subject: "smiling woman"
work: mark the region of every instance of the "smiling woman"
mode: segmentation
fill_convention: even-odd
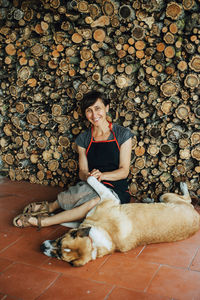
[[[131,153],[131,140],[132,134],[130,130],[119,125],[108,122],[106,115],[109,110],[109,103],[100,92],[91,92],[86,95],[82,102],[82,111],[88,120],[93,125],[88,130],[80,134],[76,140],[78,146],[79,158],[79,166],[80,170],[79,175],[82,180],[87,180],[88,175],[92,175],[107,186],[113,189],[119,197],[122,203],[126,203],[130,201],[130,196],[127,192],[128,190],[127,177],[129,172]]]
[[[107,118],[107,114],[109,110],[109,102],[100,92],[92,91],[84,96],[81,103],[82,112],[91,125],[89,129],[83,132],[76,138],[75,142],[77,145],[79,157],[79,177],[81,181],[67,190],[58,194],[57,199],[51,203],[46,202],[32,203],[25,207],[24,212],[13,219],[13,224],[18,227],[38,226],[43,227],[61,223],[82,220],[91,209],[97,204],[100,199],[99,195],[87,182],[88,176],[93,176],[105,185],[119,199],[122,204],[130,202],[130,196],[128,189],[127,177],[129,173],[131,155],[132,143],[131,139],[133,135],[130,130],[119,125],[108,122]],[[51,213],[60,208],[65,210],[52,216]]]

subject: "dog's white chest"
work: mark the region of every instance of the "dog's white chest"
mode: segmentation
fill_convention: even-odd
[[[97,248],[105,248],[109,251],[107,252],[111,251],[112,247],[112,241],[110,241],[106,235],[105,231],[102,229],[96,227],[92,227],[90,231],[89,235],[92,240],[93,244],[93,248],[94,248],[92,252],[92,259],[95,259],[97,254]]]

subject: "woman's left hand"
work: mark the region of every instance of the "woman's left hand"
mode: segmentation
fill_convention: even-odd
[[[93,176],[101,182],[103,173],[101,172],[97,169],[93,169],[90,173],[91,176]]]

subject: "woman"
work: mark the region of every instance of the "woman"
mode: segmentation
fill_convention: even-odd
[[[79,177],[81,180],[78,184],[59,194],[56,201],[50,203],[46,202],[40,202],[32,203],[25,207],[24,212],[13,219],[13,224],[18,227],[38,226],[43,227],[83,219],[89,211],[97,204],[100,199],[97,193],[88,185],[86,181],[89,176],[93,176],[113,191],[119,198],[122,204],[130,201],[130,196],[128,192],[128,187],[127,178],[129,171],[131,156],[132,143],[131,139],[133,135],[130,130],[121,126],[108,122],[106,115],[109,110],[109,101],[105,99],[101,93],[95,91],[86,94],[81,103],[82,113],[91,124],[91,128],[80,134],[75,141],[77,145],[79,157]],[[65,210],[54,215],[49,215],[60,208]]]

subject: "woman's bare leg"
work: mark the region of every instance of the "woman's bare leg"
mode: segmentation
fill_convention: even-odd
[[[101,198],[97,197],[85,203],[78,207],[74,208],[70,210],[64,211],[49,217],[46,217],[42,218],[41,222],[41,226],[44,227],[59,224],[66,222],[76,221],[81,219],[85,217],[89,210],[93,208],[98,202],[100,199]],[[27,221],[34,226],[37,226],[38,224],[37,218],[33,217],[29,217],[31,218]],[[20,222],[21,222],[19,219],[18,223],[19,227],[21,225]]]

